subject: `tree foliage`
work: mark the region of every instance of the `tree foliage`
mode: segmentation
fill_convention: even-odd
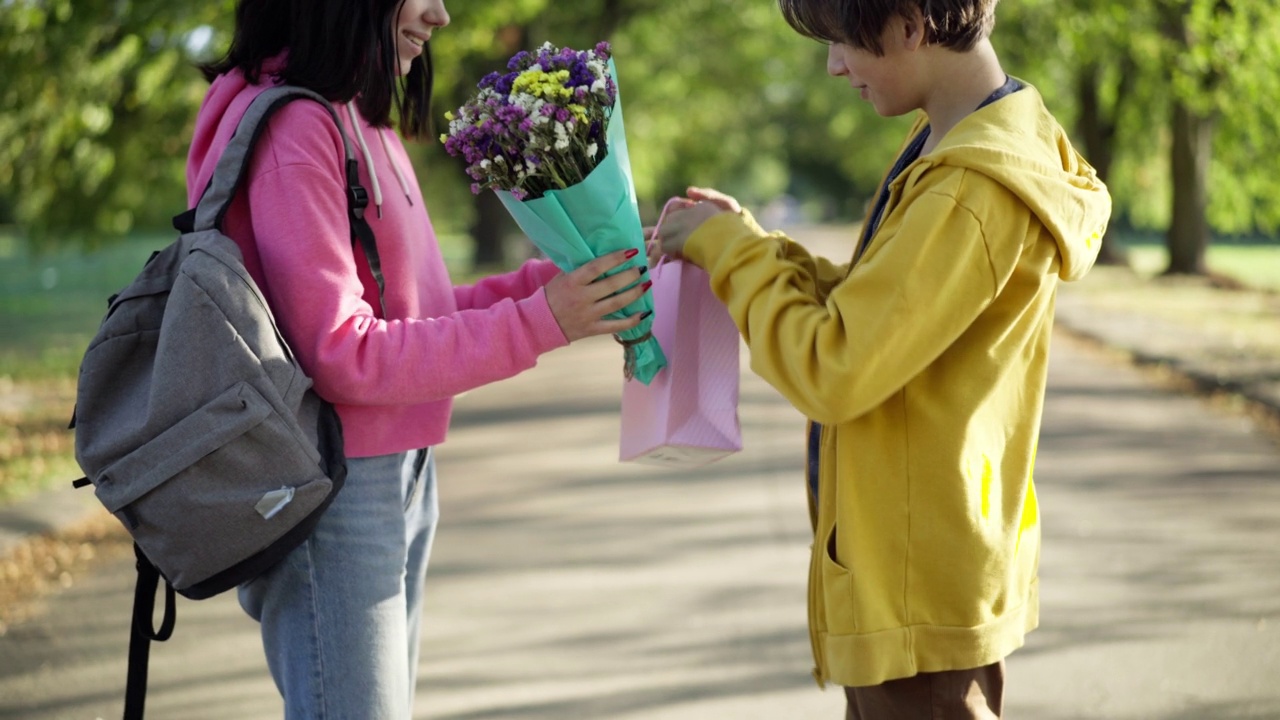
[[[815,218],[857,218],[903,138],[909,119],[879,119],[842,81],[825,75],[825,48],[790,31],[773,2],[754,0],[574,0],[488,0],[482,3],[451,2],[452,25],[432,40],[437,82],[436,115],[459,105],[484,73],[500,68],[513,52],[542,44],[586,46],[606,38],[615,46],[636,184],[647,213],[691,183],[717,186],[755,204],[787,191],[807,201]],[[1259,161],[1280,152],[1280,72],[1280,13],[1273,3],[1223,0],[1002,0],[995,40],[1008,71],[1035,84],[1109,182],[1115,201],[1117,224],[1164,229],[1178,212],[1173,155],[1176,112],[1208,122],[1211,150],[1205,154],[1203,216],[1218,234],[1280,230],[1280,180]],[[13,221],[41,242],[75,238],[92,241],[135,228],[162,226],[183,198],[183,165],[191,124],[206,85],[191,66],[198,54],[224,51],[235,0],[199,3],[165,0],[0,0],[0,222]],[[461,167],[429,141],[412,149],[439,227],[468,230],[489,242],[511,228],[491,198],[469,196]]]
[[[195,106],[203,95],[205,84],[192,67],[192,31],[219,15],[219,4],[175,4],[161,0],[11,0],[0,11],[0,76],[5,78],[0,96],[0,194],[11,202],[14,218],[32,235],[51,241],[76,238],[92,241],[125,232],[136,226],[162,224],[184,200],[183,162]]]
[[[1170,159],[1174,107],[1179,103],[1195,115],[1215,121],[1208,179],[1207,218],[1218,233],[1274,232],[1280,229],[1280,180],[1258,168],[1257,159],[1280,152],[1280,134],[1273,108],[1280,99],[1280,11],[1271,3],[1223,0],[1012,0],[1001,3],[996,39],[1010,69],[1033,80],[1063,117],[1079,122],[1087,109],[1074,89],[1082,78],[1092,78],[1103,112],[1114,122],[1111,172],[1108,177],[1120,221],[1141,227],[1163,228],[1171,224],[1173,184]]]

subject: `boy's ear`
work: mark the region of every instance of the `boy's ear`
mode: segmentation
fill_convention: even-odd
[[[926,44],[926,23],[923,13],[919,7],[911,6],[899,19],[901,24],[897,26],[898,34],[897,40],[906,51],[913,51]]]

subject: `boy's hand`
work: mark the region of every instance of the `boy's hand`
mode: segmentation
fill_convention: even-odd
[[[692,187],[687,190],[688,198],[692,201],[671,209],[658,229],[657,242],[662,253],[674,257],[681,257],[688,237],[709,218],[724,212],[740,213],[741,207],[734,198],[714,190]]]
[[[654,232],[660,228],[656,226],[644,226],[643,233],[646,243],[646,256],[650,267],[655,267],[665,254]],[[696,204],[695,201],[684,198],[672,198],[668,203],[660,220],[664,225],[671,212],[677,209],[691,207]]]
[[[691,199],[697,201],[704,201],[713,203],[726,212],[737,213],[741,212],[741,207],[736,199],[713,189],[693,187],[687,188],[687,196]]]

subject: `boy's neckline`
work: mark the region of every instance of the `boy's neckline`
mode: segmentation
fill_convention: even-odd
[[[991,93],[976,107],[969,113],[959,119],[948,131],[961,123],[965,117],[995,102],[1024,88],[1025,84],[1009,75],[1005,74],[1005,82]],[[922,129],[922,133],[928,133],[921,148],[920,155],[924,156],[931,152],[940,144],[946,133],[940,134],[933,132],[932,122]]]

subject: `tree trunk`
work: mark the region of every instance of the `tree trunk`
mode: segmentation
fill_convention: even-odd
[[[1180,101],[1175,101],[1173,106],[1171,168],[1172,172],[1172,203],[1171,224],[1166,238],[1170,262],[1164,274],[1184,274],[1207,275],[1205,257],[1210,237],[1210,229],[1207,217],[1207,176],[1212,156],[1212,140],[1216,122],[1212,117],[1197,114]]]
[[[1114,140],[1117,128],[1118,105],[1123,96],[1123,88],[1130,83],[1131,73],[1127,68],[1122,70],[1120,82],[1122,92],[1117,95],[1116,106],[1109,114],[1104,110],[1100,96],[1101,68],[1097,63],[1090,63],[1080,68],[1076,77],[1077,98],[1080,109],[1078,127],[1083,143],[1086,160],[1094,167],[1100,180],[1107,181],[1114,156]],[[1109,265],[1128,265],[1128,257],[1117,245],[1110,224],[1103,238],[1098,259],[1099,263]]]
[[[505,268],[507,261],[504,244],[504,239],[511,223],[508,212],[494,192],[487,190],[475,196],[475,221],[471,228],[471,235],[474,242],[472,264],[474,269],[482,269]]]
[[[502,203],[492,191],[486,190],[473,197],[475,219],[469,230],[473,243],[472,270],[493,270],[506,268],[508,262],[505,246],[505,237],[514,224]],[[515,23],[497,28],[495,38],[503,54],[511,56],[527,42],[527,27]],[[473,63],[465,71],[468,76],[479,77],[491,66],[488,59],[473,59]]]

